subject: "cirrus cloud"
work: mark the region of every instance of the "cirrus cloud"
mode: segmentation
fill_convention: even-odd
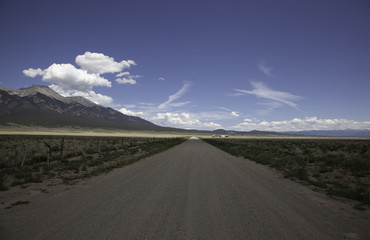
[[[171,107],[177,107],[185,105],[191,102],[181,102],[173,103],[173,102],[181,97],[187,92],[191,85],[191,82],[184,82],[184,83],[181,89],[176,92],[176,93],[169,96],[167,101],[164,102],[158,106],[159,109],[163,109]]]
[[[273,108],[277,106],[280,107],[282,103],[283,104],[289,106],[298,110],[300,110],[295,102],[297,100],[301,99],[302,97],[292,94],[288,92],[278,91],[267,87],[264,83],[252,81],[251,84],[253,88],[252,90],[233,89],[239,94],[245,94],[254,95],[258,98],[266,99],[270,101],[273,101],[268,103],[270,108]],[[265,104],[267,103],[263,103],[261,104]]]
[[[271,77],[271,71],[273,71],[273,68],[267,67],[264,63],[260,63],[258,66],[259,70],[268,76]]]

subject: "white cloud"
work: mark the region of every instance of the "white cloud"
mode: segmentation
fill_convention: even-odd
[[[136,78],[140,78],[140,75],[135,75],[131,76],[129,72],[125,72],[121,72],[124,69],[137,64],[132,60],[124,60],[120,62],[114,61],[114,58],[107,56],[101,53],[97,53],[85,52],[85,54],[76,56],[76,63],[82,68],[77,68],[73,65],[68,63],[66,64],[58,64],[54,63],[47,68],[43,70],[39,68],[37,69],[30,68],[22,71],[26,76],[34,78],[39,75],[42,76],[42,81],[51,83],[51,86],[55,91],[64,96],[82,96],[98,104],[105,105],[112,103],[114,101],[111,97],[94,92],[92,89],[97,86],[104,87],[111,87],[112,83],[100,75],[104,73],[114,73],[119,72],[116,76],[124,78],[115,80],[119,83],[128,84],[136,84]]]
[[[212,130],[222,128],[222,126],[214,121],[209,115],[205,114],[194,113],[184,112],[161,112],[155,104],[151,103],[138,103],[134,105],[127,105],[123,108],[118,110],[124,114],[141,117],[158,125],[169,127],[189,129],[195,129]],[[228,118],[234,118],[229,112],[227,114]]]
[[[233,119],[240,113],[234,112],[228,109],[223,109],[223,111],[205,112],[196,113],[188,112],[183,112],[175,111],[177,112],[167,111],[172,108],[181,106],[189,102],[172,102],[167,105],[164,111],[158,107],[158,105],[151,103],[138,103],[124,106],[124,109],[119,109],[123,113],[129,115],[139,116],[158,125],[179,128],[212,130],[217,129],[223,127],[217,122],[218,120]],[[178,97],[182,91],[177,91]]]
[[[65,97],[80,96],[85,98],[97,104],[102,105],[107,105],[113,102],[113,100],[111,97],[97,93],[92,90],[83,91],[75,90],[67,90],[57,85],[52,84],[49,87],[60,94],[61,95]]]
[[[135,79],[143,77],[140,75],[130,75],[130,73],[128,72],[122,72],[124,73],[117,74],[116,77],[124,76],[126,77],[121,78],[117,78],[115,81],[120,84],[130,84],[132,85],[136,84],[136,80]]]
[[[117,78],[115,81],[120,84],[130,84],[132,85],[136,84],[136,80],[135,80],[131,78]]]
[[[252,85],[254,89],[250,91],[248,90],[234,89],[235,91],[239,93],[255,95],[256,97],[275,101],[289,106],[295,108],[299,110],[298,106],[294,101],[299,99],[302,97],[294,95],[288,92],[277,91],[269,88],[266,86],[261,82],[256,82],[252,81],[251,84]],[[276,103],[274,103],[275,105],[276,107]]]
[[[116,62],[113,58],[105,55],[101,53],[97,53],[85,52],[85,54],[83,55],[78,55],[75,60],[76,64],[80,66],[83,69],[90,73],[102,74],[107,73],[113,73],[120,72],[124,69],[129,68],[133,65],[137,65],[136,64],[133,60],[124,60],[120,62]]]
[[[155,103],[145,102],[139,102],[138,104],[146,106],[155,106]]]
[[[39,68],[36,69],[30,68],[26,70],[23,70],[23,74],[29,77],[33,78],[37,76],[37,75],[41,75],[39,76],[43,75],[43,71]]]
[[[158,106],[159,109],[162,109],[170,107],[177,107],[185,105],[189,103],[190,102],[172,103],[172,102],[183,96],[187,91],[191,85],[191,83],[189,82],[185,82],[182,88],[174,94],[169,96],[168,100],[167,101],[163,103]]]
[[[130,72],[124,72],[117,74],[116,77],[129,76],[130,74]]]
[[[165,113],[157,113],[157,114],[153,116],[148,118],[148,120],[152,121],[157,124],[159,125],[179,128],[192,129],[214,129],[221,128],[223,127],[219,124],[212,122],[203,122],[196,118],[197,117],[190,113],[173,113],[167,112]]]
[[[142,116],[145,114],[142,112],[135,112],[125,108],[120,108],[122,109],[117,110],[126,115],[135,116]]]
[[[257,104],[265,107],[275,109],[275,108],[279,108],[283,106],[283,103],[279,102],[270,101],[266,101],[264,102],[258,102]]]
[[[249,119],[244,119],[244,122],[232,127],[232,129],[244,131],[258,130],[267,131],[293,131],[316,130],[336,130],[357,129],[359,130],[364,129],[370,129],[370,122],[360,122],[352,120],[344,119],[319,119],[316,117],[307,117],[303,119],[295,118],[291,120],[279,121],[260,121]]]
[[[269,67],[268,67],[263,63],[262,63],[258,65],[260,71],[261,71],[268,76],[272,77],[271,76],[271,73],[270,72],[274,69]]]
[[[166,79],[163,77],[159,77],[158,80],[163,81]]]
[[[185,101],[187,102],[180,102],[172,103],[168,106],[171,107],[179,107],[184,106],[192,102],[188,101]]]
[[[240,116],[239,112],[235,111],[232,110],[226,107],[215,107],[218,109],[223,110],[221,111],[205,112],[201,114],[204,115],[209,115],[214,117],[214,119],[228,119],[237,117],[241,117]]]
[[[130,66],[133,65],[137,65],[134,60],[127,60],[127,62]]]
[[[43,81],[51,83],[56,84],[61,88],[65,90],[73,90],[84,91],[91,90],[93,86],[98,86],[111,87],[111,82],[97,74],[91,74],[84,70],[75,68],[72,64],[56,64],[54,63],[43,71],[42,78]]]
[[[31,68],[22,72],[27,76],[32,77],[39,75],[43,76],[42,77],[42,81],[52,83],[49,87],[63,96],[67,97],[74,96],[81,96],[86,98],[97,104],[104,105],[110,104],[113,100],[111,97],[96,93],[91,89],[95,86],[100,86],[111,87],[111,82],[97,74],[93,74],[89,73],[85,70],[75,68],[72,64],[55,64],[55,63],[44,70]]]
[[[135,79],[143,77],[142,75],[129,75],[129,78]]]
[[[240,116],[238,112],[233,111],[232,110],[231,115],[235,117],[239,117]]]
[[[253,122],[255,121],[252,119],[246,118],[242,121],[246,122],[250,122],[248,123]]]
[[[77,91],[72,94],[75,96],[80,96],[84,97],[97,104],[102,105],[107,105],[113,102],[113,99],[110,97],[105,95],[99,94],[101,93],[96,93],[92,90],[91,90],[87,92],[77,92]]]
[[[133,104],[127,104],[123,106],[128,109],[129,108],[134,108],[137,106]]]
[[[165,108],[165,112],[161,109],[154,103],[138,103],[134,105],[126,105],[125,108],[136,109],[133,111],[139,111],[144,113],[143,117],[150,121],[156,122],[157,124],[164,125],[167,123],[175,127],[182,127],[180,126],[175,126],[175,121],[166,119],[161,122],[160,119],[164,119],[164,114],[167,113],[168,118],[175,116],[176,117],[182,117],[182,119],[189,116],[196,121],[193,122],[186,120],[190,125],[195,125],[191,128],[197,128],[197,125],[203,128],[210,128],[211,124],[220,129],[220,124],[214,122],[226,120],[234,119],[241,116],[238,112],[230,110],[231,109],[220,107],[216,107],[221,110],[202,112],[186,112],[186,114],[180,114],[179,111],[170,111],[171,109],[176,107],[180,107],[189,103],[190,102],[173,102]],[[183,126],[186,124],[180,121],[176,121]],[[172,113],[176,115],[168,115]],[[209,123],[208,125],[205,123]]]
[[[203,125],[206,129],[210,129],[212,130],[217,129],[221,129],[223,128],[222,125],[218,124],[219,123],[209,122],[205,122],[207,123],[203,123]]]

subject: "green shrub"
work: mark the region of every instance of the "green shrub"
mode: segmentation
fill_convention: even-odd
[[[203,139],[207,142],[235,156],[242,156],[247,159],[281,170],[285,177],[299,179],[306,183],[323,188],[328,189],[328,194],[341,196],[353,199],[369,204],[369,196],[370,186],[358,179],[366,177],[370,179],[370,141],[366,140],[328,139]],[[328,179],[334,179],[334,183],[326,183],[320,180],[313,180],[313,178],[321,178],[320,174],[325,174],[324,177]],[[358,186],[354,189],[340,183],[345,183],[349,179]],[[312,178],[309,178],[310,174]]]
[[[157,139],[102,137],[97,138],[85,137],[64,137],[63,156],[61,160],[59,157],[60,149],[62,137],[52,136],[12,136],[8,137],[0,136],[0,146],[7,146],[6,153],[2,158],[0,166],[0,190],[5,189],[9,187],[5,180],[9,174],[16,179],[9,186],[23,185],[27,183],[42,182],[43,178],[47,178],[54,177],[63,178],[65,183],[71,183],[76,179],[90,176],[90,171],[94,171],[94,175],[109,171],[114,168],[130,164],[138,160],[156,153],[160,152],[186,140],[182,138],[174,139]],[[44,142],[47,142],[52,148],[54,159],[58,160],[46,165],[47,160]],[[27,160],[23,168],[19,168],[20,160],[23,156],[26,142],[28,147],[27,154]],[[88,153],[95,153],[100,151],[101,155],[97,159]]]
[[[319,171],[319,173],[326,173],[331,172],[334,170],[330,167],[321,167]]]
[[[327,191],[329,195],[342,197],[360,201],[366,204],[370,204],[370,193],[367,188],[363,187],[355,187],[355,188],[340,184],[335,184],[334,186],[330,187]]]
[[[35,156],[33,157],[32,157],[30,162],[31,164],[35,164],[45,162],[47,162],[47,157],[45,156]]]
[[[100,165],[104,163],[104,160],[100,158],[97,159],[93,160],[92,160],[87,163],[87,166],[92,167]]]
[[[300,180],[307,180],[309,175],[308,174],[306,168],[300,167],[297,168],[289,169],[284,170],[284,177],[289,178],[296,178]]]

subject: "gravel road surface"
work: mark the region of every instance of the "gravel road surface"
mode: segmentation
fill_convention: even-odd
[[[87,180],[70,187],[69,190],[46,194],[33,198],[29,204],[0,210],[0,239],[43,239],[47,240],[60,239],[194,239],[355,239],[370,239],[370,226],[369,211],[362,212],[354,209],[346,203],[331,199],[324,194],[312,190],[308,187],[283,178],[272,170],[245,159],[234,157],[194,137],[189,140],[171,149],[105,175]]]

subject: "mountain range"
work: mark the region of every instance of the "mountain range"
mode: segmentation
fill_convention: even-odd
[[[0,124],[5,125],[10,123],[31,126],[33,125],[38,126],[55,127],[70,126],[78,126],[92,128],[104,128],[134,130],[166,130],[167,128],[161,127],[154,124],[141,118],[133,116],[129,116],[122,113],[111,108],[98,105],[87,99],[82,97],[64,97],[48,87],[39,85],[35,85],[28,88],[22,88],[18,90],[4,88],[0,88]]]
[[[265,136],[284,136],[282,135],[349,137],[370,137],[370,130],[350,130],[309,131],[291,132],[277,132],[259,131],[255,130],[247,132],[219,129],[212,131],[188,130],[159,126],[152,123],[139,117],[129,116],[111,108],[99,105],[83,97],[78,96],[72,97],[66,97],[62,96],[47,86],[38,85],[34,85],[30,87],[18,89],[0,88],[0,125],[5,126],[15,124],[30,126],[57,127],[69,127],[96,128],[127,130],[175,131],[177,132],[204,133],[214,135],[242,135]]]

